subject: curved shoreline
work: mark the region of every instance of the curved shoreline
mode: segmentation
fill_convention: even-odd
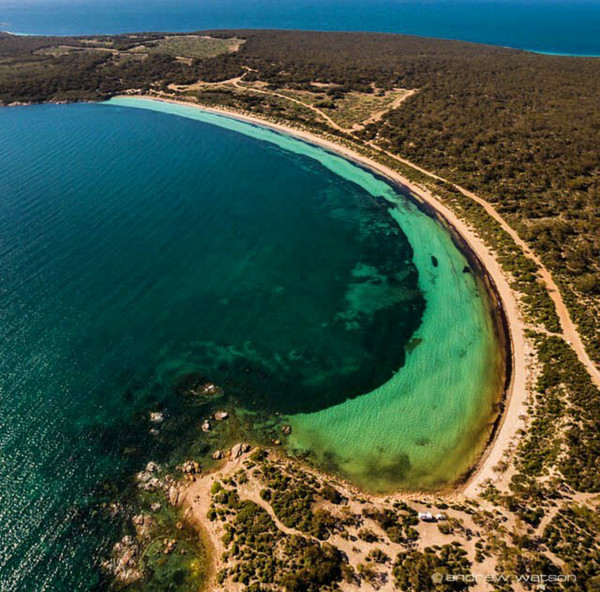
[[[490,313],[502,356],[503,373],[501,391],[499,397],[493,404],[496,412],[493,416],[491,428],[485,444],[479,452],[470,467],[449,484],[449,490],[460,491],[470,486],[472,481],[480,470],[491,452],[505,418],[505,413],[510,403],[515,360],[511,328],[503,298],[495,279],[477,253],[451,222],[444,217],[434,206],[426,202],[421,204],[426,213],[435,219],[446,230],[457,247],[467,260],[470,267],[474,268],[479,280],[484,284],[485,292],[489,305],[493,308]]]
[[[471,461],[464,470],[441,485],[433,487],[419,487],[397,488],[391,491],[392,495],[435,494],[458,493],[467,488],[487,458],[504,420],[505,411],[509,403],[514,361],[514,351],[509,322],[502,297],[494,277],[488,270],[479,254],[453,224],[429,201],[416,193],[413,188],[406,186],[411,182],[400,174],[390,169],[390,176],[374,168],[378,164],[343,146],[339,146],[349,152],[344,154],[341,149],[331,148],[333,151],[387,184],[440,226],[466,261],[476,282],[481,285],[484,295],[501,358],[501,375],[491,403],[492,407],[488,422],[480,424],[481,432],[486,434],[477,447]],[[385,494],[383,492],[366,489],[351,478],[334,471],[331,474],[343,482],[347,488],[354,489],[374,498]],[[328,474],[328,470],[309,462],[309,466],[317,473]],[[427,190],[415,185],[419,189],[436,201],[434,197]],[[318,144],[317,140],[302,138],[303,141]],[[321,145],[329,150],[326,139],[322,139]],[[257,117],[255,123],[263,124]],[[295,131],[291,127],[290,136]],[[306,136],[311,136],[310,132],[306,132]]]
[[[488,292],[496,301],[501,323],[506,331],[505,347],[507,372],[504,391],[499,412],[495,419],[488,442],[470,470],[452,486],[453,490],[473,495],[482,483],[496,476],[493,468],[502,458],[507,447],[522,425],[520,417],[524,411],[527,398],[527,366],[525,362],[526,344],[524,333],[525,327],[520,315],[516,298],[498,262],[483,242],[469,226],[453,212],[434,197],[431,192],[386,166],[358,153],[343,145],[310,132],[250,115],[208,107],[186,101],[145,95],[124,95],[119,97],[144,101],[158,101],[196,108],[207,112],[272,129],[334,152],[380,176],[401,189],[418,205],[422,207],[449,231],[452,239],[471,263],[475,263],[488,283]]]

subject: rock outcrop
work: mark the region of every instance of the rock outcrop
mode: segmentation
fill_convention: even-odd
[[[149,539],[151,535],[151,531],[156,524],[156,520],[147,514],[140,514],[133,517],[132,521],[135,527],[137,535],[139,539],[145,540]]]
[[[251,446],[247,444],[243,443],[239,443],[232,447],[230,453],[230,457],[233,461],[238,458],[243,454],[248,452],[251,450]]]
[[[163,486],[163,482],[158,477],[158,472],[160,469],[159,465],[153,462],[149,462],[146,466],[144,471],[137,473],[136,480],[140,489],[151,491],[161,488]]]
[[[179,491],[175,486],[171,486],[168,491],[168,498],[170,503],[175,506],[178,503],[179,499]]]
[[[140,551],[135,539],[131,536],[127,535],[114,545],[111,559],[102,564],[104,569],[112,573],[118,583],[125,587],[130,585],[142,578],[142,572],[140,566]]]

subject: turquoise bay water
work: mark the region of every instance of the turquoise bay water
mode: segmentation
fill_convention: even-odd
[[[220,28],[278,28],[283,29],[367,31],[401,33],[477,42],[551,53],[578,55],[600,55],[600,3],[596,0],[202,0],[183,0],[176,2],[165,0],[18,0],[0,0],[0,29],[23,33],[64,35],[142,31],[185,31]]]
[[[428,302],[421,324],[408,343],[406,363],[402,369],[369,393],[317,412],[298,414],[288,418],[294,429],[290,442],[292,450],[312,453],[320,463],[369,489],[384,491],[400,487],[435,487],[454,480],[470,467],[490,433],[491,403],[498,394],[503,375],[503,360],[496,342],[495,327],[483,286],[473,274],[465,272],[469,264],[442,227],[393,187],[371,173],[333,154],[282,134],[186,106],[139,99],[112,99],[109,104],[130,106],[174,114],[227,127],[285,148],[290,151],[319,161],[327,170],[358,185],[374,198],[383,199],[391,206],[390,214],[412,246],[412,260],[419,272],[418,288]],[[374,280],[384,279],[379,273],[371,274],[360,266],[366,282],[354,286],[347,295],[358,309],[367,310],[378,304],[372,292]],[[380,363],[379,358],[362,364]]]
[[[166,461],[195,438],[207,408],[189,404],[178,389],[182,379],[208,377],[226,387],[224,404],[267,414],[286,413],[294,425],[292,448],[310,451],[321,463],[374,488],[422,483],[423,487],[457,475],[474,457],[489,425],[500,361],[483,292],[445,231],[388,184],[350,162],[314,146],[263,128],[185,107],[127,98],[100,105],[49,105],[0,110],[0,335],[4,346],[0,366],[0,580],[4,590],[87,590],[98,584],[96,561],[109,549],[119,527],[96,510],[100,501],[111,501],[133,472],[150,459]],[[149,411],[163,409],[168,417],[156,436],[150,433]]]

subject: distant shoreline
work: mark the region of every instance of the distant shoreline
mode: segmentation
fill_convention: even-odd
[[[525,52],[543,56],[581,58],[600,58],[600,53],[576,53],[546,50],[495,43],[491,41],[475,41],[458,37],[449,37],[407,32],[370,30],[366,31],[351,29],[317,29],[269,27],[236,27],[226,30],[244,30],[253,31],[270,30],[293,31],[352,33],[364,33],[416,37],[425,39],[464,43],[493,47],[508,50]],[[199,32],[217,32],[224,29],[220,27],[210,27],[209,29],[171,30],[167,31],[157,30],[148,31],[136,30],[130,30],[118,32],[88,33],[33,33],[0,29],[0,34],[4,34],[25,37],[48,37],[63,38],[94,37],[126,35],[132,35],[146,33],[162,33],[172,35],[187,35]]]
[[[520,416],[524,413],[527,396],[527,376],[525,327],[521,318],[516,298],[498,262],[483,242],[467,224],[434,197],[431,192],[408,179],[392,169],[354,151],[341,144],[309,132],[249,115],[223,109],[218,109],[180,100],[144,95],[122,95],[114,98],[124,98],[171,103],[193,108],[273,129],[325,148],[382,176],[394,184],[409,190],[413,198],[432,213],[451,235],[479,266],[486,283],[491,299],[496,299],[495,326],[506,334],[499,346],[504,348],[506,365],[505,385],[499,411],[492,427],[489,440],[470,469],[451,486],[452,490],[474,492],[481,484],[495,476],[493,468],[501,461],[508,446],[522,425]]]
[[[524,51],[538,55],[557,57],[563,57],[586,58],[600,58],[600,54],[584,54],[561,52],[556,52],[546,51],[531,49],[524,49],[520,51]]]

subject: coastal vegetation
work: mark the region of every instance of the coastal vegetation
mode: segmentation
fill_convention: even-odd
[[[358,493],[345,483],[299,466],[297,462],[262,448],[239,455],[237,446],[215,470],[196,473],[185,484],[164,474],[161,485],[153,495],[174,512],[178,508],[184,522],[192,524],[202,532],[201,540],[209,539],[217,569],[213,587],[218,590],[247,592],[360,590],[377,591],[389,582],[400,591],[440,591],[465,590],[476,584],[472,574],[485,574],[498,590],[511,590],[518,580],[526,590],[534,589],[542,577],[556,585],[551,589],[591,591],[600,574],[597,538],[597,496],[575,502],[579,494],[554,482],[538,487],[537,498],[525,489],[518,491],[515,478],[508,497],[492,488],[479,500],[430,495],[405,499],[400,493],[385,498]],[[282,484],[310,492],[310,503],[291,496],[275,506],[265,491],[265,479],[277,490]],[[309,526],[322,511],[329,515],[327,541]],[[520,508],[531,508],[543,506],[543,512],[520,512]],[[160,535],[161,549],[169,542]],[[149,522],[149,533],[157,526]],[[409,537],[402,533],[409,528]]]
[[[249,481],[243,469],[235,474],[237,481],[227,480],[232,490],[215,481],[211,487],[212,504],[208,513],[209,520],[219,520],[224,523],[223,544],[226,550],[221,558],[231,566],[222,568],[218,575],[219,582],[223,583],[229,578],[231,582],[243,584],[248,591],[268,590],[264,586],[276,584],[288,592],[317,592],[341,580],[342,555],[336,547],[315,541],[312,537],[295,534],[288,536],[279,529],[266,509],[254,501],[240,499],[236,486],[241,480],[243,485]],[[272,503],[271,507],[283,524],[311,534],[319,513],[311,511],[312,503],[305,501],[312,491],[307,482],[307,496],[303,496],[298,504],[298,497],[293,494]],[[289,476],[281,473],[264,458],[254,470],[270,477],[271,484],[275,481],[283,487],[289,483]],[[264,493],[271,490],[261,490],[261,498],[271,498]],[[313,534],[320,535],[318,530]]]
[[[168,36],[158,39],[145,40],[138,46],[134,46],[129,50],[131,53],[168,55],[177,58],[181,61],[187,58],[194,59],[202,59],[214,57],[221,54],[237,51],[244,41],[236,38],[229,39],[217,38],[201,35],[182,35],[180,36]]]
[[[450,576],[469,575],[472,564],[466,557],[467,553],[462,549],[460,543],[454,543],[436,548],[428,547],[421,552],[416,550],[399,554],[395,563],[393,572],[397,588],[404,591],[419,592],[427,592],[442,588],[450,587],[455,590],[466,590],[472,583],[459,580],[453,581]]]
[[[554,470],[559,470],[567,484],[579,492],[600,493],[600,476],[596,467],[600,456],[600,402],[598,391],[568,345],[562,339],[538,335],[538,352],[541,368],[536,387],[537,401],[530,430],[519,451],[519,466],[524,474],[530,477],[552,474]]]

